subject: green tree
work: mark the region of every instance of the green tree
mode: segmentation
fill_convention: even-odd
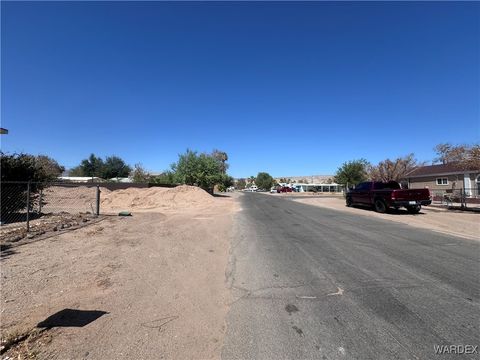
[[[150,176],[140,163],[136,163],[138,164],[135,164],[134,169],[131,171],[130,176],[132,179],[134,183],[148,183],[150,180]]]
[[[259,172],[256,178],[255,183],[256,184],[258,188],[268,190],[273,186],[274,182],[274,181],[273,177],[269,174],[265,172]]]
[[[107,179],[126,177],[128,177],[132,170],[130,166],[125,163],[124,160],[117,156],[112,155],[112,156],[106,158],[103,164],[101,175],[102,178]]]
[[[92,153],[88,158],[81,161],[80,165],[70,170],[70,176],[75,176],[96,177],[103,177],[104,162],[101,158],[96,156]]]
[[[74,167],[69,170],[68,171],[68,176],[76,177],[80,177],[85,176],[83,170],[79,164],[78,166]]]
[[[218,186],[219,191],[224,192],[228,189],[227,188],[234,185],[234,180],[231,176],[224,174],[221,182]]]
[[[4,181],[41,182],[41,183],[54,181],[63,172],[64,167],[59,165],[59,163],[45,155],[35,156],[23,153],[19,154],[7,154],[0,151],[1,173],[1,180]]]
[[[364,159],[360,159],[358,160],[354,160],[343,163],[337,170],[335,176],[335,182],[339,184],[346,185],[355,185],[366,180],[367,178],[367,168],[370,164]]]
[[[99,178],[108,179],[120,177],[128,177],[132,170],[130,166],[126,164],[124,160],[117,156],[113,155],[108,157],[104,160],[92,153],[88,158],[81,161],[80,165],[71,169],[69,172],[70,176],[99,177]]]
[[[220,169],[223,174],[226,174],[226,172],[229,166],[226,162],[228,160],[228,156],[227,153],[217,149],[214,149],[212,152],[211,156],[218,161],[219,161],[220,165]]]
[[[238,189],[245,189],[246,185],[246,183],[245,179],[241,178],[239,180],[238,178],[235,184],[235,188]]]
[[[65,170],[64,166],[59,165],[57,161],[45,155],[39,155],[35,157],[35,162],[37,169],[43,173],[47,179],[52,180],[57,179]]]
[[[151,181],[152,182],[157,184],[174,185],[178,183],[177,178],[175,173],[171,171],[166,171],[161,174],[152,178]]]
[[[225,175],[223,172],[219,161],[212,156],[207,154],[198,154],[197,152],[190,150],[183,154],[180,154],[177,163],[172,164],[172,169],[180,183],[197,186],[213,194],[213,186],[224,183],[225,179]]]

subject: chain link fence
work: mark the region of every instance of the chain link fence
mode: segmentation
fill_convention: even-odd
[[[54,183],[16,182],[0,182],[0,201],[1,205],[0,214],[1,229],[0,234],[0,239],[12,233],[23,236],[30,231],[43,231],[47,224],[53,225],[58,224],[63,227],[73,226],[81,222],[86,222],[91,218],[99,215],[100,209],[100,191],[97,185]]]
[[[447,207],[470,208],[476,210],[480,210],[480,193],[478,188],[467,188],[463,189],[450,189],[434,190],[430,190],[432,198],[432,204],[437,205],[442,205]]]

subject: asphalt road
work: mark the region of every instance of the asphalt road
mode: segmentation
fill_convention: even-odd
[[[242,209],[235,226],[235,235],[227,278],[235,297],[227,319],[227,333],[222,353],[224,359],[473,359],[480,358],[479,353],[459,355],[435,355],[435,345],[480,345],[480,242],[440,234],[396,223],[307,205],[265,194],[247,193],[241,195]]]

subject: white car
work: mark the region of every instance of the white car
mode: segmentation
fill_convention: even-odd
[[[277,188],[276,187],[272,187],[270,190],[270,193],[277,193]]]
[[[259,188],[255,185],[252,186],[248,189],[252,192],[256,192],[258,189]]]

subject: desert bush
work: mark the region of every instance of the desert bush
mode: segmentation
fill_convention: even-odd
[[[58,164],[55,160],[43,155],[36,156],[28,154],[8,154],[0,152],[1,172],[1,184],[0,188],[1,208],[1,212],[0,217],[4,218],[12,213],[26,208],[27,204],[27,182],[31,182],[30,187],[31,198],[30,207],[32,207],[38,200],[35,195],[45,186],[45,184],[54,180],[60,175],[64,168]]]
[[[224,171],[227,167],[224,161],[210,154],[200,153],[199,155],[196,151],[188,150],[184,154],[180,154],[178,161],[171,166],[172,170],[178,183],[197,186],[213,194],[214,185],[218,185],[233,184],[233,179],[224,173]]]

